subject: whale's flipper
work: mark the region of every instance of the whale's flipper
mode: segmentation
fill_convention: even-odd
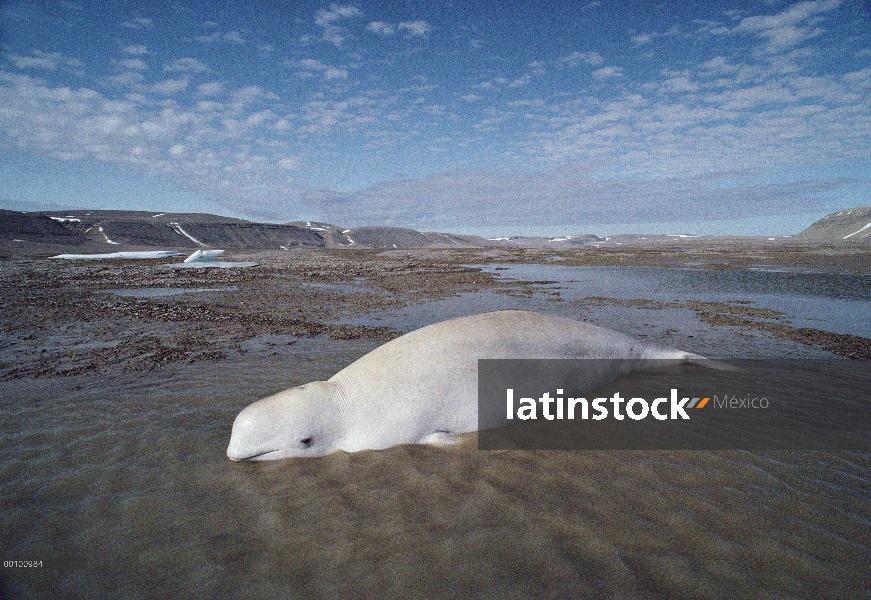
[[[703,356],[691,353],[686,353],[684,357],[685,361],[692,364],[720,371],[734,371],[738,370],[736,367],[715,359],[710,359]]]
[[[422,437],[417,443],[439,447],[446,446],[453,446],[458,444],[468,437],[468,434],[463,434],[440,431]]]

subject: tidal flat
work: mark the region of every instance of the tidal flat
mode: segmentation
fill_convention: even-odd
[[[688,247],[557,251],[537,249],[313,250],[233,252],[229,260],[257,262],[257,266],[237,269],[171,269],[170,260],[77,262],[22,257],[0,262],[0,503],[0,556],[5,560],[45,560],[49,568],[0,570],[0,591],[11,597],[225,597],[248,598],[484,597],[679,598],[770,597],[852,598],[867,595],[871,573],[871,456],[868,452],[626,451],[478,451],[473,440],[452,450],[416,446],[270,463],[231,463],[224,455],[233,418],[248,403],[288,387],[330,376],[370,350],[407,331],[453,316],[506,308],[523,308],[578,319],[714,358],[871,358],[871,257],[866,249]]]

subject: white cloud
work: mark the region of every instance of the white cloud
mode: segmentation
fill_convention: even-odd
[[[317,71],[322,70],[327,68],[327,66],[314,59],[308,58],[310,59],[304,59],[297,61],[297,65],[302,68],[306,70]]]
[[[158,94],[167,95],[175,94],[185,90],[188,84],[188,80],[183,78],[178,78],[174,79],[168,79],[154,83],[149,88],[150,91]]]
[[[296,157],[281,157],[276,163],[276,168],[283,170],[298,170],[301,166],[299,159]]]
[[[220,41],[222,38],[220,32],[214,32],[208,35],[196,36],[195,35],[194,40],[201,43],[212,43]]]
[[[53,86],[32,77],[0,72],[0,144],[60,160],[90,160],[127,167],[148,175],[169,176],[187,188],[226,198],[245,197],[248,202],[260,199],[266,202],[301,197],[301,187],[283,174],[295,169],[299,162],[292,154],[282,149],[281,139],[265,140],[275,118],[271,110],[257,105],[266,102],[274,102],[277,98],[255,86],[231,91],[231,103],[201,101],[188,108],[157,93],[171,93],[185,86],[184,80],[167,80],[158,84],[158,89],[127,95],[124,100],[111,99],[94,89]]]
[[[298,61],[295,64],[302,70],[303,74],[321,73],[324,80],[341,79],[347,79],[349,73],[347,69],[334,67],[323,63],[317,60],[309,58]]]
[[[271,110],[265,109],[267,110],[261,110],[247,116],[244,120],[245,125],[251,128],[257,128],[266,123],[273,120],[275,116]]]
[[[700,86],[698,82],[692,80],[686,76],[677,76],[668,78],[659,83],[657,87],[660,93],[688,93],[697,92]]]
[[[344,18],[350,18],[362,15],[362,12],[357,8],[351,5],[342,5],[331,3],[329,10],[325,9],[317,9],[315,16],[315,23],[320,26],[324,26]]]
[[[433,104],[423,107],[421,110],[422,113],[430,115],[444,115],[446,112],[446,106],[438,104]]]
[[[508,78],[502,77],[494,77],[496,78],[479,83],[477,87],[480,89],[486,89],[488,90],[497,89],[508,85],[510,81]]]
[[[558,62],[564,66],[569,67],[577,67],[583,63],[592,66],[597,66],[604,63],[603,57],[596,52],[591,51],[585,52],[574,51],[570,54],[562,57],[558,59]]]
[[[77,71],[85,65],[80,60],[67,57],[59,53],[49,53],[37,50],[29,56],[23,56],[11,53],[6,55],[7,60],[20,69],[40,69],[52,71],[56,71],[59,67],[67,67]]]
[[[610,174],[646,174],[653,177],[694,176],[723,169],[754,169],[761,165],[814,165],[843,160],[868,160],[859,148],[866,148],[871,124],[871,102],[867,87],[871,73],[858,72],[846,76],[812,77],[714,59],[701,63],[695,71],[671,72],[638,88],[638,93],[625,93],[618,99],[605,101],[589,95],[529,110],[533,121],[543,123],[522,145],[531,159],[544,159],[557,164],[568,161],[602,162]]]
[[[351,5],[343,5],[331,3],[329,9],[318,9],[315,14],[315,24],[323,28],[322,39],[331,43],[337,47],[341,48],[345,39],[345,30],[336,23],[342,20],[362,16],[362,11]]]
[[[652,42],[653,38],[652,34],[642,33],[641,34],[633,35],[631,38],[634,43],[638,45],[644,45]]]
[[[520,100],[508,102],[505,106],[514,107],[546,107],[546,102],[541,99],[534,99],[532,100]]]
[[[722,172],[704,176],[654,179],[630,177],[605,179],[599,178],[582,164],[569,164],[531,175],[507,175],[478,170],[445,172],[425,179],[398,181],[375,186],[357,193],[320,199],[319,212],[332,220],[351,225],[361,225],[361,214],[367,222],[407,225],[426,230],[443,230],[459,226],[551,226],[557,224],[567,227],[612,223],[726,219],[763,214],[787,214],[805,211],[816,203],[815,196],[837,189],[845,183],[841,180],[818,183],[804,181],[782,184],[752,185],[733,182],[743,174]]]
[[[139,59],[124,59],[122,60],[113,60],[112,63],[114,65],[125,69],[137,71],[143,71],[148,69],[147,64],[143,60]]]
[[[129,20],[121,23],[122,26],[136,30],[145,30],[153,28],[153,23],[152,19],[144,17],[136,17]]]
[[[208,96],[218,95],[224,91],[223,84],[219,82],[209,82],[198,85],[196,89],[197,93],[201,95]]]
[[[847,82],[854,85],[859,88],[867,88],[871,87],[871,67],[857,71],[848,73],[843,76],[843,79]]]
[[[593,71],[592,76],[601,79],[622,77],[623,73],[623,68],[615,66],[607,66]]]
[[[754,16],[743,18],[732,31],[736,33],[748,33],[757,35],[765,40],[765,52],[775,54],[788,50],[819,34],[823,31],[818,25],[822,19],[818,16],[834,9],[841,5],[841,0],[809,0],[800,2],[777,14],[764,16]]]
[[[378,137],[384,122],[391,121],[391,99],[375,97],[361,94],[338,101],[317,100],[308,102],[301,106],[298,112],[298,119],[304,123],[298,131],[304,134],[320,135],[337,132],[341,132],[352,135],[358,140],[363,136],[370,137]],[[406,113],[396,114],[398,122],[402,122]]]
[[[324,71],[324,80],[339,79],[347,79],[348,75],[348,71],[346,69],[336,68],[332,67]]]
[[[43,57],[26,57],[9,53],[6,58],[19,69],[28,69],[33,68],[51,70],[57,69],[57,65],[56,61]]]
[[[112,76],[107,79],[107,84],[111,87],[115,87],[136,89],[145,79],[143,74],[138,71],[128,70],[116,75]]]
[[[769,83],[761,85],[726,91],[718,94],[706,96],[705,100],[710,104],[714,104],[728,111],[734,110],[743,111],[754,109],[767,105],[771,105],[795,102],[796,98],[794,92],[787,87],[773,83]]]
[[[408,86],[399,89],[399,92],[404,93],[410,92],[421,93],[431,92],[439,87],[438,85],[427,82],[429,81],[426,77],[419,75],[415,75],[412,79],[421,83]]]
[[[472,126],[479,131],[494,131],[498,129],[496,126],[510,119],[514,116],[512,112],[493,108],[485,108],[483,112],[485,116],[485,118],[479,120]]]
[[[164,66],[164,72],[177,72],[194,73],[207,72],[211,70],[208,66],[198,59],[189,57],[179,58]]]
[[[241,106],[251,104],[260,101],[275,100],[278,98],[275,94],[266,91],[259,86],[246,86],[248,87],[238,89],[232,92],[231,95],[233,102]]]
[[[533,74],[543,74],[546,70],[546,66],[544,62],[538,61],[531,61],[527,66]]]
[[[731,75],[735,73],[739,70],[738,66],[729,63],[728,59],[722,56],[718,56],[703,63],[699,66],[701,70],[708,73],[726,75]]]
[[[375,21],[369,23],[366,28],[367,30],[383,36],[388,36],[394,34],[395,30],[394,26],[389,23],[384,22],[380,21]]]
[[[236,44],[244,44],[245,40],[244,39],[239,31],[229,31],[224,34],[223,39],[228,42]]]
[[[400,22],[397,27],[399,31],[404,31],[413,36],[426,36],[431,30],[431,26],[426,21],[418,20],[416,21]]]
[[[574,52],[549,63],[590,72],[600,80],[559,94],[532,85],[544,64],[526,59],[527,74],[512,72],[453,93],[444,85],[436,95],[427,79],[402,90],[377,88],[378,83],[320,86],[302,101],[277,97],[256,86],[236,90],[231,83],[187,79],[209,67],[195,58],[170,59],[150,73],[144,67],[155,55],[144,46],[126,46],[111,63],[123,70],[94,89],[53,84],[23,74],[50,76],[52,71],[80,63],[57,54],[5,55],[10,66],[0,71],[0,146],[61,160],[89,160],[130,167],[148,175],[165,175],[191,188],[259,207],[278,218],[292,215],[305,201],[329,218],[346,223],[357,215],[399,224],[430,223],[432,227],[520,217],[538,209],[549,218],[683,218],[804,207],[843,182],[832,180],[765,185],[751,181],[756,169],[786,166],[794,172],[836,161],[866,161],[871,123],[871,68],[836,69],[806,59],[801,43],[816,36],[830,2],[804,2],[779,12],[780,21],[731,18],[733,40],[716,39],[718,45],[637,79],[594,52]],[[293,176],[305,177],[298,154],[308,144],[318,144],[329,155],[347,143],[361,163],[347,169],[389,172],[388,153],[368,152],[408,141],[411,154],[431,147],[509,168],[500,156],[515,156],[518,164],[548,167],[538,175],[515,176],[457,170],[424,180],[383,184],[356,194],[307,192]],[[298,73],[341,84],[365,65],[363,56],[322,48],[330,53],[285,64]],[[349,5],[332,5],[316,18],[326,38],[346,38],[340,26],[363,13]],[[376,34],[399,33],[410,37],[423,29],[363,19],[354,25]],[[741,41],[778,49],[778,54],[720,50],[722,43]],[[202,30],[225,42],[226,35],[215,26]],[[436,170],[446,164],[427,158],[422,168]],[[511,86],[528,86],[521,94],[510,91]]]

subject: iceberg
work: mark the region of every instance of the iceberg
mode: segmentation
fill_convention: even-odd
[[[214,261],[226,251],[223,250],[197,250],[187,258],[184,261],[184,263],[189,263],[209,261]]]
[[[210,267],[219,268],[238,268],[255,266],[259,263],[253,262],[236,262],[216,260],[226,251],[222,250],[197,250],[181,263],[169,265],[170,268],[206,268]]]

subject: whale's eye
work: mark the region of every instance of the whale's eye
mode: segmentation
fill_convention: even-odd
[[[313,440],[310,436],[301,440],[300,441],[303,446],[303,447],[307,448],[311,446]]]

